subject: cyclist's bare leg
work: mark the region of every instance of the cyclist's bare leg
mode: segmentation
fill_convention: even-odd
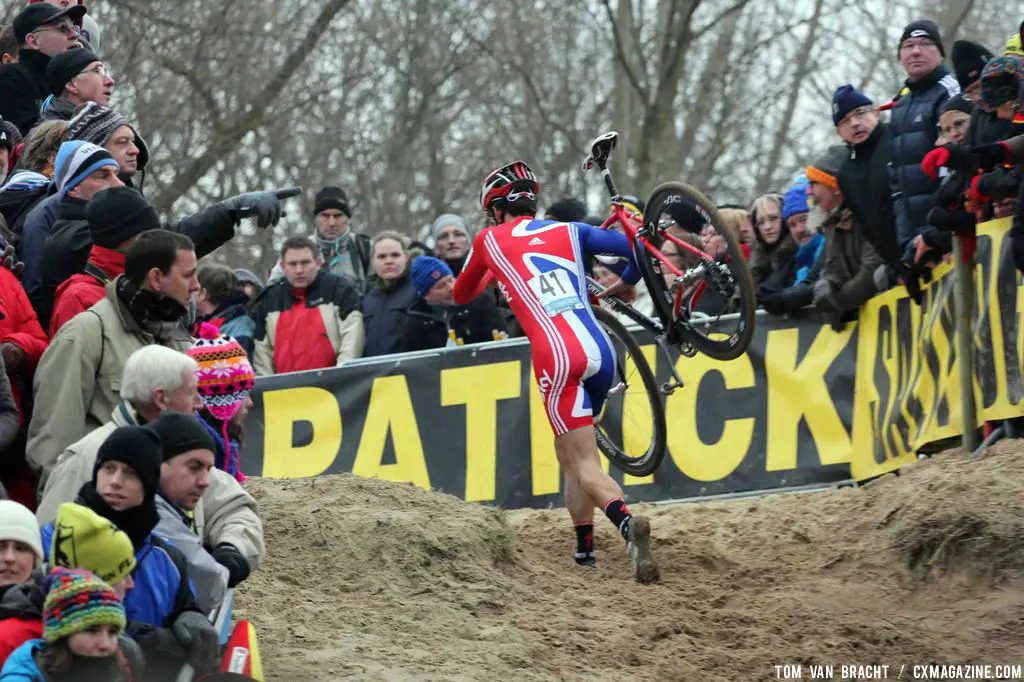
[[[585,426],[555,437],[556,454],[567,477],[574,478],[584,493],[599,506],[628,542],[635,575],[640,582],[655,582],[658,578],[658,568],[649,555],[650,523],[645,517],[633,518],[624,502],[622,488],[601,468],[593,426]]]

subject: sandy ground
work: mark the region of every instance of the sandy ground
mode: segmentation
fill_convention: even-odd
[[[600,525],[597,569],[576,568],[571,559],[574,537],[565,511],[499,511],[412,487],[340,475],[293,481],[253,480],[247,484],[262,506],[270,551],[264,566],[240,588],[237,615],[255,622],[268,681],[402,680],[773,680],[776,665],[801,664],[805,680],[812,664],[890,665],[889,680],[906,664],[902,679],[912,679],[912,664],[1024,663],[1024,441],[1005,441],[972,462],[957,451],[943,454],[861,488],[724,502],[648,507],[663,581],[646,587],[630,580],[623,546],[607,522]]]

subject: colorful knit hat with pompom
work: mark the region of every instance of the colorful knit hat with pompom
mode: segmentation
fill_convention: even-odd
[[[222,335],[215,325],[202,323],[197,341],[187,352],[199,365],[196,374],[198,392],[207,411],[219,421],[229,421],[241,408],[255,381],[255,373],[245,351],[233,337]]]
[[[221,334],[214,324],[202,323],[198,338],[188,353],[198,364],[196,375],[198,392],[205,408],[209,414],[222,424],[222,435],[226,456],[221,468],[243,482],[245,477],[238,469],[237,446],[233,447],[228,435],[228,423],[239,412],[255,382],[255,373],[245,351],[233,337]]]
[[[43,623],[43,639],[48,642],[54,642],[99,625],[111,625],[122,631],[126,625],[126,616],[121,600],[110,586],[87,570],[58,568],[53,569],[47,579],[47,592],[44,603]]]

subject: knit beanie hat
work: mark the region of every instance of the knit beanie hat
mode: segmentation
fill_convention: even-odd
[[[1020,33],[1013,33],[1004,45],[1004,54],[1022,56],[1024,56],[1024,37],[1022,37],[1023,31]]]
[[[208,450],[216,453],[216,444],[208,431],[200,422],[198,417],[193,413],[185,413],[165,412],[155,421],[148,424],[146,428],[151,429],[159,436],[162,443],[162,461],[166,462],[182,454],[196,450]]]
[[[807,186],[803,184],[797,184],[792,187],[785,193],[783,202],[782,215],[782,220],[787,220],[791,217],[803,213],[808,213],[810,209],[808,203],[807,190]]]
[[[466,225],[465,221],[459,216],[454,214],[443,214],[436,219],[433,223],[431,231],[432,236],[436,242],[441,229],[448,226],[455,226],[464,234],[468,237],[472,236],[470,231]]]
[[[940,116],[950,111],[958,111],[969,115],[973,113],[975,105],[961,94],[959,94],[946,100],[940,108],[939,114]]]
[[[841,85],[834,93],[832,100],[832,116],[834,125],[838,126],[840,122],[849,112],[862,106],[874,105],[872,100],[849,84]]]
[[[453,276],[453,272],[445,262],[437,258],[428,256],[423,256],[415,259],[412,264],[411,271],[411,278],[415,289],[420,297],[426,295],[438,281],[447,276]]]
[[[60,195],[64,196],[92,173],[103,166],[111,166],[117,169],[118,165],[112,156],[103,148],[94,144],[77,140],[70,140],[61,144],[56,156],[54,164],[54,179]]]
[[[835,190],[839,189],[837,178],[841,167],[848,157],[848,149],[843,145],[832,145],[823,154],[807,167],[806,172],[808,180],[825,185]]]
[[[81,106],[69,122],[68,129],[68,140],[82,140],[101,146],[105,145],[111,136],[119,127],[128,126],[132,131],[135,138],[134,142],[139,151],[137,159],[138,170],[144,170],[148,164],[150,156],[147,144],[134,127],[120,114],[114,110],[94,102],[89,102]]]
[[[163,445],[158,434],[151,429],[134,425],[129,425],[116,428],[100,446],[97,455],[92,479],[95,484],[98,471],[106,461],[119,461],[131,466],[142,483],[146,498],[155,497],[159,489]]]
[[[93,244],[110,249],[116,248],[124,242],[144,232],[161,227],[159,216],[150,202],[137,189],[125,186],[101,190],[86,205],[86,215]]]
[[[120,599],[109,585],[87,570],[56,567],[47,578],[47,594],[44,602],[43,619],[43,639],[51,643],[99,625],[110,625],[122,630],[126,627],[125,611]]]
[[[981,44],[965,40],[958,40],[953,43],[951,58],[958,83],[959,83],[961,90],[965,90],[979,79],[984,66],[995,56]]]
[[[981,103],[983,107],[991,111],[1007,102],[1015,100],[1024,105],[1024,80],[1024,58],[1011,55],[1004,55],[990,60],[981,73]]]
[[[204,323],[200,326],[199,337],[187,352],[199,365],[195,373],[200,397],[206,410],[219,421],[227,422],[240,410],[255,381],[255,373],[245,351],[233,337],[221,334],[215,325]]]
[[[340,187],[332,186],[323,187],[316,195],[315,200],[314,216],[325,210],[332,209],[339,210],[348,217],[351,217],[351,212],[347,196]]]
[[[13,150],[23,139],[15,125],[0,118],[0,148],[9,151]]]
[[[133,545],[127,534],[117,528],[111,521],[98,515],[90,508],[72,503],[65,503],[60,506],[56,516],[49,560],[54,566],[72,569],[83,569],[91,572],[110,585],[116,585],[134,570],[136,564]]]
[[[85,48],[72,48],[51,58],[46,69],[46,84],[50,93],[55,96],[60,96],[69,82],[80,74],[91,64],[101,60],[91,51]]]
[[[44,557],[39,526],[34,514],[27,508],[20,503],[9,500],[0,500],[0,541],[17,541],[29,546],[34,552],[36,556],[35,566],[39,566],[42,562]]]
[[[245,284],[247,283],[252,284],[262,289],[264,287],[264,283],[251,271],[243,268],[239,268],[234,271],[240,283]]]
[[[906,26],[901,36],[898,46],[898,51],[906,40],[910,38],[927,38],[933,41],[938,48],[942,56],[945,57],[944,47],[938,26],[933,22],[929,20],[916,20]]]

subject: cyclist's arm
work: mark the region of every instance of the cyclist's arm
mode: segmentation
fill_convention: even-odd
[[[482,255],[484,246],[483,241],[484,233],[480,232],[475,238],[462,270],[455,283],[452,294],[454,302],[459,305],[467,304],[481,294],[492,281],[488,268]]]
[[[634,258],[633,251],[628,239],[621,233],[610,230],[605,230],[584,224],[576,223],[580,236],[581,246],[584,252],[600,255],[612,255],[627,259],[629,265],[619,274],[626,283],[634,285],[642,278]]]

